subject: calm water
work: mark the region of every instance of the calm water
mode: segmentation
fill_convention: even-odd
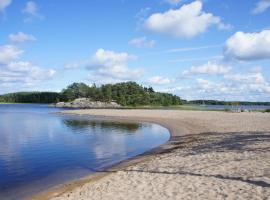
[[[0,199],[20,199],[30,194],[36,193],[54,185],[83,176],[116,163],[144,152],[165,143],[169,138],[169,133],[166,129],[158,125],[146,123],[139,124],[131,123],[108,122],[88,117],[62,116],[51,114],[60,110],[43,105],[29,105],[15,104],[13,105],[0,105]]]

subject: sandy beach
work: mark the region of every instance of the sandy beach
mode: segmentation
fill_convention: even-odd
[[[270,113],[234,113],[207,111],[147,110],[94,110],[71,110],[62,112],[65,114],[88,115],[94,116],[108,120],[146,122],[156,123],[168,128],[171,134],[171,140],[153,151],[107,170],[99,172],[89,178],[62,186],[34,197],[31,199],[75,200],[98,199],[102,200],[127,199],[216,199],[270,199]]]

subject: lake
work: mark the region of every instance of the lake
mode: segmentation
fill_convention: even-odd
[[[90,117],[66,116],[54,114],[61,110],[47,105],[19,104],[0,104],[0,199],[19,199],[47,189],[56,185],[82,177],[120,162],[127,159],[143,153],[168,141],[170,136],[168,130],[158,125],[149,123],[124,123],[109,121],[104,121],[100,119]]]

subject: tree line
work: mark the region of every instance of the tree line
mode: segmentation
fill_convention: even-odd
[[[55,92],[19,92],[15,93],[11,93],[3,95],[0,96],[0,102],[9,103],[53,103],[57,102],[57,99],[59,99],[59,93]]]
[[[196,104],[203,105],[201,104],[210,105],[228,105],[232,106],[245,105],[255,105],[259,106],[263,105],[266,106],[270,106],[270,102],[258,102],[242,101],[226,101],[210,100],[192,100],[194,101],[189,101],[186,103],[192,104]]]
[[[93,101],[97,101],[108,102],[114,101],[123,106],[169,106],[185,104],[194,104],[217,105],[269,105],[270,107],[270,102],[258,102],[236,101],[229,101],[207,100],[200,100],[186,101],[175,95],[167,93],[155,92],[152,87],[144,87],[140,85],[135,82],[122,82],[124,83],[108,84],[97,86],[94,84],[90,86],[86,84],[82,83],[74,83],[68,86],[60,92],[22,92],[0,95],[0,102],[13,103],[56,103],[62,101],[67,102],[72,101],[78,98],[88,98]]]
[[[93,101],[97,101],[108,102],[114,101],[123,106],[139,106],[148,105],[163,106],[178,105],[182,104],[182,100],[178,96],[167,93],[155,92],[152,87],[144,87],[140,85],[135,82],[122,82],[124,83],[108,84],[97,86],[94,84],[89,86],[83,83],[74,83],[68,86],[59,93],[53,92],[26,92],[12,93],[0,96],[0,102],[21,103],[54,103],[62,101],[67,102],[72,101],[78,98],[88,98]]]
[[[91,87],[83,83],[74,83],[70,85],[66,88],[61,91],[60,96],[60,101],[71,101],[78,98],[89,98],[94,101],[110,102],[114,101],[123,106],[133,106],[150,105],[165,106],[174,105],[178,105],[182,104],[180,97],[167,93],[155,92],[152,87],[144,87],[140,85],[135,82],[122,82],[124,83],[108,84],[102,85],[98,88],[94,83]]]

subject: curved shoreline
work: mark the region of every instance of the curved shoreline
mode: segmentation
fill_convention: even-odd
[[[106,121],[121,122],[125,122],[144,123],[144,122],[153,124],[157,124],[167,129],[170,136],[169,140],[163,144],[159,146],[149,150],[143,153],[127,159],[113,165],[105,168],[106,172],[97,171],[85,177],[70,181],[66,183],[61,184],[49,189],[49,190],[39,193],[26,199],[33,200],[48,200],[52,198],[56,197],[75,188],[79,187],[85,184],[90,182],[97,181],[110,174],[116,170],[120,170],[127,167],[141,162],[146,161],[155,155],[158,154],[167,152],[176,147],[170,142],[177,142],[174,140],[172,140],[173,131],[176,131],[164,123],[150,120],[142,120],[131,118],[130,119],[117,117],[95,116],[90,116],[96,119]],[[69,114],[61,112],[56,114],[64,115],[79,115],[77,114]],[[83,116],[89,116],[88,114]]]
[[[171,136],[168,142],[156,148],[130,159],[124,161],[112,167],[108,170],[95,173],[89,176],[79,180],[59,186],[30,198],[38,200],[49,199],[60,196],[86,184],[91,182],[92,183],[99,180],[108,175],[116,171],[120,171],[130,166],[133,166],[140,163],[149,161],[157,155],[173,152],[175,150],[185,147],[182,140],[182,136],[188,135],[189,136],[188,140],[192,142],[196,140],[198,134],[202,134],[208,132],[217,132],[222,133],[230,131],[258,131],[258,126],[264,123],[264,127],[260,127],[260,131],[270,131],[270,126],[266,122],[270,119],[269,115],[261,114],[238,114],[215,112],[210,112],[213,114],[203,111],[203,114],[199,111],[148,111],[142,110],[138,111],[100,110],[73,110],[71,111],[65,111],[60,114],[88,115],[104,120],[134,122],[149,122],[158,124],[168,129]],[[234,120],[240,116],[244,117],[242,121],[249,125],[244,128],[241,124],[241,119],[240,121],[240,127],[238,122]],[[224,123],[216,124],[219,118],[220,117],[224,117]],[[213,116],[209,118],[203,116],[208,114]],[[197,119],[196,115],[202,115]],[[189,120],[194,119],[193,122]]]

